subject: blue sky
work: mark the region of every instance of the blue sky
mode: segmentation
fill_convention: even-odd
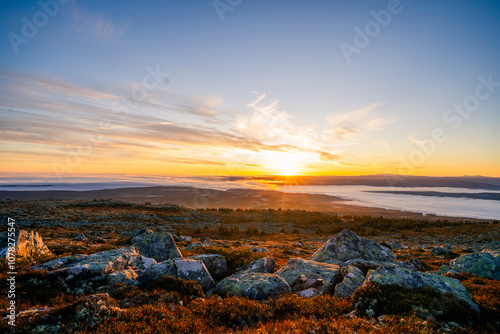
[[[423,175],[453,175],[476,174],[500,176],[500,86],[494,84],[500,81],[500,4],[496,1],[237,1],[50,1],[35,1],[2,1],[0,15],[1,44],[0,49],[0,152],[3,172],[32,171],[68,173],[262,174],[285,173],[349,174],[396,173]],[[467,102],[480,102],[462,115],[446,110]],[[39,25],[32,37],[22,33],[26,20]],[[357,47],[358,52],[346,57],[340,45]],[[357,30],[364,32],[366,45],[356,45]],[[160,72],[163,81],[155,81],[151,73]],[[440,141],[431,138],[435,129],[440,130]],[[479,92],[487,98],[473,100],[480,84]],[[383,25],[374,20],[377,15],[386,21]]]

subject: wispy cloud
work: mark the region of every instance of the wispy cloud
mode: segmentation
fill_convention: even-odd
[[[129,83],[105,91],[101,91],[68,83],[56,78],[51,79],[0,70],[0,111],[2,119],[0,126],[0,154],[8,159],[13,157],[12,151],[19,152],[16,159],[27,159],[31,154],[39,160],[43,157],[48,161],[64,161],[66,153],[78,150],[82,143],[92,146],[91,152],[85,155],[85,161],[94,164],[103,164],[113,160],[140,163],[151,161],[176,164],[212,166],[237,165],[250,168],[268,168],[280,161],[289,161],[296,165],[305,166],[316,163],[337,163],[347,156],[341,145],[328,142],[320,129],[300,123],[291,113],[281,106],[278,99],[260,93],[235,118],[225,116],[219,112],[223,107],[223,99],[219,96],[186,97],[164,88],[153,91],[139,101],[133,101],[134,106],[125,114],[112,108],[135,83]],[[381,123],[372,118],[362,129],[372,129]]]
[[[128,31],[128,23],[121,22],[117,24],[109,17],[100,12],[90,12],[84,3],[73,1],[70,6],[66,6],[65,12],[71,21],[71,30],[85,38],[96,38],[102,41],[117,41]]]
[[[382,105],[379,103],[375,103],[370,105],[350,111],[338,113],[327,116],[327,120],[331,127],[329,133],[333,135],[333,140],[350,139],[357,137],[364,136],[370,132],[382,130],[385,126],[398,120],[396,117],[392,116],[388,113],[381,110]]]

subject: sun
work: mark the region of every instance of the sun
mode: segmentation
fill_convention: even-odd
[[[300,174],[308,160],[307,156],[301,152],[273,152],[272,156],[268,161],[267,165],[276,172],[281,175],[289,176],[296,175]]]
[[[300,169],[298,166],[291,164],[283,163],[283,165],[277,166],[277,168],[280,172],[281,175],[290,176],[298,174]]]

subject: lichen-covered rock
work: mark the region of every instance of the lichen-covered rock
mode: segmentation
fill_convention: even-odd
[[[107,280],[109,285],[111,286],[115,286],[116,284],[123,283],[123,285],[132,285],[136,286],[139,284],[137,281],[138,276],[136,272],[132,269],[130,268],[126,268],[128,269],[125,269],[113,272],[107,275]]]
[[[202,255],[197,255],[189,257],[189,258],[202,261],[205,265],[211,275],[219,275],[224,274],[227,270],[227,263],[225,257],[219,254],[200,254]]]
[[[4,258],[8,258],[11,253],[15,255],[18,258],[23,258],[27,259],[38,258],[49,256],[52,256],[52,253],[44,243],[39,233],[35,231],[17,230],[13,236],[7,232],[0,233],[0,257]],[[8,237],[15,240],[15,247],[9,247]]]
[[[87,240],[87,237],[83,234],[79,234],[75,236],[74,239],[78,241],[83,241]]]
[[[323,293],[332,291],[335,285],[341,278],[340,267],[337,265],[329,264],[306,260],[298,258],[294,258],[289,260],[287,264],[278,270],[276,274],[284,279],[290,287],[292,292],[296,292],[310,288],[315,288]]]
[[[382,245],[387,247],[391,249],[392,250],[398,250],[403,248],[403,247],[400,242],[394,241],[385,241],[387,242],[383,242]]]
[[[222,280],[216,287],[216,292],[221,295],[249,297],[250,299],[259,300],[265,299],[287,293],[291,291],[289,286],[285,280],[277,275],[266,273],[240,273],[228,277]]]
[[[72,256],[56,259],[35,267],[35,269],[56,270],[60,272],[64,271],[70,275],[74,275],[75,276],[88,273],[93,274],[104,274],[123,269],[135,262],[140,255],[135,248],[130,247],[106,251],[89,255]]]
[[[410,258],[410,259],[406,261],[402,261],[397,263],[398,265],[404,268],[410,269],[416,271],[425,271],[426,269],[425,265],[422,262],[415,258]]]
[[[167,232],[156,233],[148,234],[143,238],[139,241],[133,244],[140,254],[150,258],[154,258],[156,261],[160,262],[169,259],[182,258],[182,254],[177,247],[173,239],[171,234]]]
[[[381,285],[396,285],[406,289],[429,288],[441,294],[452,294],[457,300],[465,302],[469,306],[472,311],[479,313],[479,307],[473,302],[464,286],[457,280],[452,278],[446,277],[431,273],[426,273],[418,272],[392,265],[383,265],[375,270],[370,270],[363,284],[363,286],[370,284]]]
[[[131,266],[138,270],[143,270],[148,268],[153,265],[157,263],[156,260],[140,255],[132,264],[131,262]]]
[[[215,283],[209,272],[203,262],[199,260],[189,259],[184,259],[178,258],[174,260],[177,276],[178,278],[186,280],[196,280],[204,290],[208,290],[214,287]]]
[[[318,290],[314,288],[308,288],[310,289],[303,290],[296,293],[298,295],[302,297],[308,298],[313,297],[315,297],[321,295],[321,292]]]
[[[136,243],[140,241],[145,237],[150,234],[151,234],[155,233],[150,229],[144,228],[138,228],[133,234],[131,241],[132,244]]]
[[[442,275],[447,272],[451,269],[450,267],[446,265],[442,265],[438,271],[437,273],[438,275]]]
[[[177,279],[177,272],[175,266],[174,260],[167,260],[162,262],[151,265],[151,266],[139,273],[137,280],[142,284],[146,284],[161,277],[167,276],[171,276]]]
[[[266,248],[262,247],[251,247],[251,249],[249,249],[253,252],[260,253],[270,253],[270,250]]]
[[[486,251],[481,252],[468,254],[463,255],[449,262],[450,264],[451,270],[458,272],[465,272],[479,276],[484,278],[500,280],[500,252]]]
[[[253,272],[254,273],[272,273],[276,266],[275,259],[271,257],[265,257],[253,261],[242,271],[249,273]]]
[[[336,285],[335,288],[334,296],[341,298],[345,298],[352,295],[356,289],[363,285],[365,277],[360,269],[356,267],[349,266],[342,269],[342,274],[343,278],[342,282]]]
[[[438,246],[437,246],[433,248],[432,248],[430,252],[435,255],[448,255],[452,253],[453,252],[449,250]]]
[[[350,230],[346,229],[331,238],[309,258],[313,261],[334,264],[341,264],[344,262],[355,259],[359,259],[377,262],[385,262],[394,263],[396,262],[396,258],[390,249],[381,245],[374,241],[360,237]]]

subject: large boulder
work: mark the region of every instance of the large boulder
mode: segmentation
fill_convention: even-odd
[[[199,260],[203,262],[211,275],[219,275],[224,274],[227,270],[227,263],[225,257],[219,254],[203,254],[199,255],[188,257],[195,260]]]
[[[169,259],[182,258],[182,255],[180,251],[177,247],[173,238],[171,234],[167,232],[158,232],[156,233],[148,234],[143,238],[139,241],[131,245],[136,248],[140,254],[154,259],[159,262]]]
[[[1,248],[0,253],[0,257],[7,258],[12,254],[19,258],[31,259],[52,256],[52,253],[44,243],[39,233],[35,231],[17,230],[12,237],[12,233],[4,232],[0,234],[0,244]],[[15,246],[8,247],[14,240]]]
[[[362,286],[374,285],[377,286],[397,286],[408,290],[410,293],[419,289],[430,289],[440,295],[449,294],[458,301],[460,301],[467,305],[470,311],[477,314],[480,312],[478,306],[473,302],[464,286],[456,279],[446,277],[431,273],[424,273],[407,269],[392,265],[383,265],[375,270],[370,270]]]
[[[486,251],[476,253],[465,254],[455,259],[450,261],[450,269],[456,272],[464,272],[476,275],[484,278],[500,280],[500,252]]]
[[[331,238],[309,258],[313,261],[341,265],[348,260],[359,259],[370,261],[396,263],[396,258],[391,250],[387,247],[385,247],[374,241],[360,237],[350,230],[346,229]]]
[[[131,239],[131,243],[133,244],[138,242],[142,240],[145,237],[150,234],[151,234],[155,233],[150,229],[144,228],[140,228],[136,230],[135,230]]]
[[[177,276],[178,278],[186,280],[194,280],[198,282],[204,290],[208,290],[215,287],[215,283],[209,272],[203,262],[199,260],[178,258],[174,260]]]
[[[249,273],[272,273],[276,266],[275,259],[271,257],[265,257],[253,261],[242,271]]]
[[[104,274],[123,269],[135,262],[140,256],[136,249],[132,247],[126,247],[128,248],[123,248],[106,251],[89,255],[70,256],[56,259],[34,267],[34,269],[41,269],[53,271],[56,270],[59,272],[66,272],[74,276],[82,274]]]
[[[146,284],[161,277],[170,276],[177,278],[177,272],[175,266],[174,260],[167,260],[162,262],[154,264],[150,266],[146,269],[139,273],[137,280],[142,284]]]
[[[342,282],[335,286],[334,296],[341,298],[345,298],[352,295],[356,289],[363,285],[365,278],[364,273],[358,268],[353,266],[349,266],[342,269],[342,274],[343,278]]]
[[[239,273],[226,278],[217,284],[215,291],[219,294],[225,296],[241,296],[256,300],[261,300],[287,293],[290,293],[290,288],[286,281],[278,275],[266,273]]]
[[[140,284],[137,281],[138,276],[136,272],[132,269],[130,268],[126,268],[126,269],[115,271],[109,274],[107,274],[107,279],[108,283],[110,286],[114,286],[120,283],[124,285],[132,285],[136,286]]]
[[[315,288],[322,293],[329,292],[333,292],[334,285],[338,283],[341,278],[341,274],[340,267],[337,265],[329,264],[306,260],[298,258],[294,258],[289,260],[287,264],[278,270],[276,274],[284,279],[290,287],[292,292],[302,291],[311,288]]]

